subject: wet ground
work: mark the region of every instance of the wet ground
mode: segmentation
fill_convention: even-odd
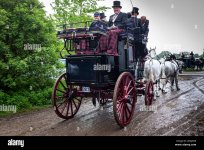
[[[28,136],[35,135],[60,135],[64,136],[91,135],[101,136],[105,135],[118,136],[136,136],[140,135],[145,136],[145,135],[154,136],[158,135],[161,136],[167,135],[168,136],[175,135],[200,136],[204,136],[204,72],[192,73],[184,73],[184,74],[178,78],[180,78],[179,83],[181,90],[179,91],[171,91],[168,86],[168,94],[160,94],[160,97],[153,103],[148,112],[144,104],[144,97],[138,97],[137,104],[132,122],[126,128],[122,129],[119,128],[114,119],[112,107],[112,102],[108,102],[107,106],[101,107],[94,107],[89,99],[84,100],[78,113],[72,120],[66,120],[60,119],[54,112],[52,108],[21,114],[17,114],[12,116],[0,118],[0,135],[7,135],[11,136],[16,135],[24,135]]]

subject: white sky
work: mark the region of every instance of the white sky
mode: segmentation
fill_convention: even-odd
[[[164,50],[167,50],[173,53],[178,53],[181,51],[193,51],[196,53],[202,54],[204,47],[204,19],[203,21],[204,15],[203,11],[204,1],[202,0],[132,0],[134,6],[138,7],[141,15],[145,15],[150,21],[150,29],[148,47],[157,47],[157,54]],[[122,12],[129,12],[132,10],[132,6],[130,0],[120,0],[122,7]],[[45,5],[45,9],[48,14],[52,14],[53,11],[50,5],[51,2],[54,2],[54,0],[38,0]],[[103,6],[112,7],[113,3],[113,0],[106,0],[103,2],[99,2],[98,5]],[[109,16],[113,13],[112,9],[105,11],[108,20]]]

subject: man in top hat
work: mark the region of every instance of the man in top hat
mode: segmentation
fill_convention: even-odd
[[[94,15],[94,20],[91,24],[89,28],[89,30],[100,30],[106,32],[107,28],[107,26],[101,19],[100,13],[99,12],[95,12]]]
[[[126,13],[122,13],[121,11],[122,5],[121,7],[120,1],[114,1],[113,4],[112,9],[113,7],[114,14],[110,16],[109,23],[108,21],[108,26],[114,28],[120,28],[124,29],[125,25],[125,23],[127,19],[128,18]]]
[[[100,13],[100,18],[103,23],[107,26],[108,26],[108,24],[106,18],[105,13]]]
[[[146,43],[142,43],[142,39],[143,40],[141,35],[144,34],[144,26],[143,26],[140,18],[137,18],[137,17],[139,14],[139,8],[135,7],[133,7],[133,9],[131,13],[131,18],[129,18],[126,22],[126,26],[127,32],[134,33],[134,38],[135,38],[134,42],[134,46],[133,48],[135,51],[135,57],[137,61],[140,58],[142,58],[147,55]],[[136,28],[140,28],[140,30],[135,30],[138,32],[134,32],[132,31],[136,29]],[[130,29],[132,30],[129,30]]]
[[[139,8],[135,7],[133,7],[133,9],[131,13],[131,17],[126,21],[126,28],[131,28],[142,27],[141,24],[141,20],[136,17],[139,15]]]
[[[112,9],[113,7],[114,15],[110,16],[110,18],[108,24],[109,29],[108,34],[107,52],[110,54],[118,54],[118,37],[120,33],[124,31],[125,27],[125,23],[127,19],[127,14],[121,12],[122,5],[121,7],[120,2],[121,1],[114,1],[113,4]]]

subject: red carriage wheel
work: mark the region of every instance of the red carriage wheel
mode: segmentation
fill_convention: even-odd
[[[154,96],[154,90],[153,81],[149,80],[151,81],[149,81],[146,83],[145,96],[145,105],[149,106],[153,104],[152,103]]]
[[[129,124],[132,118],[134,112],[136,100],[137,100],[136,90],[135,83],[133,76],[128,72],[125,72],[121,74],[117,80],[114,90],[113,99],[113,110],[115,119],[119,126],[123,128],[124,127]]]
[[[54,88],[52,94],[52,103],[55,111],[58,116],[64,119],[68,119],[73,118],[76,113],[77,113],[79,109],[81,104],[82,98],[77,96],[77,91],[81,89],[80,88],[79,86],[75,86],[69,85],[67,83],[67,74],[65,73],[58,78],[54,86]]]

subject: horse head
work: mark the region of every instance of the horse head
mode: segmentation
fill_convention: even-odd
[[[176,60],[176,61],[178,65],[179,74],[180,73],[182,73],[183,72],[184,62],[179,60]]]
[[[148,51],[150,57],[153,58],[156,56],[156,48],[157,47],[153,48],[150,47],[149,53]]]

